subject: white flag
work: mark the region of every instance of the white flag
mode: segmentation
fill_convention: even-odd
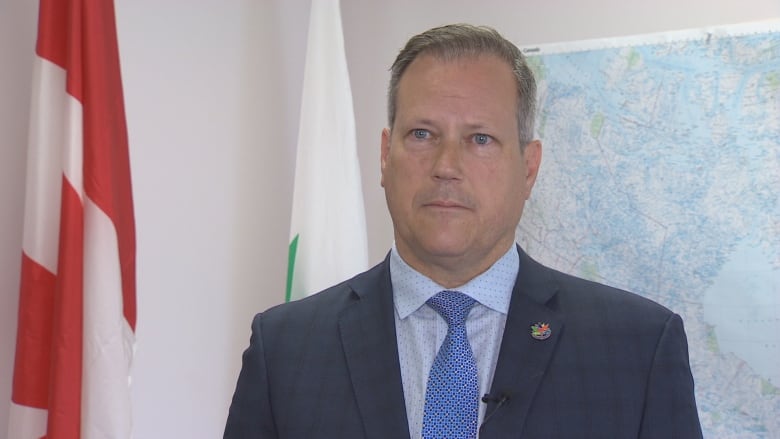
[[[289,252],[286,300],[294,300],[312,294],[365,270],[368,264],[365,215],[356,145],[354,115],[344,45],[338,0],[316,0],[312,2],[307,47],[297,153]]]

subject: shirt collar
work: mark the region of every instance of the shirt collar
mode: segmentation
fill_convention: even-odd
[[[471,297],[481,304],[503,314],[507,314],[512,291],[519,271],[519,256],[514,244],[508,251],[487,270],[462,286],[449,289],[459,291]],[[400,256],[394,243],[391,250],[390,259],[390,271],[394,302],[396,311],[402,320],[421,307],[426,301],[439,292],[447,289],[417,271],[406,263]]]

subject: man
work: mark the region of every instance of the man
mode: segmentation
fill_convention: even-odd
[[[679,316],[645,298],[553,271],[532,260],[514,242],[515,230],[538,173],[542,144],[533,138],[535,81],[520,51],[492,29],[458,24],[432,29],[411,39],[393,64],[388,100],[389,127],[381,133],[382,184],[394,226],[395,245],[383,262],[368,271],[306,299],[279,306],[257,315],[226,425],[225,438],[430,438],[479,437],[486,438],[701,438],[684,331]]]

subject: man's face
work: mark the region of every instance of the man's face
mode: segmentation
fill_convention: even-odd
[[[495,56],[485,55],[446,61],[423,54],[409,65],[399,82],[396,117],[393,126],[382,133],[381,156],[382,185],[385,189],[388,206],[394,224],[396,245],[400,254],[411,266],[446,287],[459,286],[484,271],[513,245],[515,229],[536,177],[541,155],[541,145],[537,140],[521,148],[518,131],[515,81],[509,65]]]

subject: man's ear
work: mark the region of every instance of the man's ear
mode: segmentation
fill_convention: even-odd
[[[540,166],[542,155],[542,145],[540,140],[533,140],[526,145],[523,151],[523,159],[525,163],[526,170],[526,174],[525,178],[526,182],[526,189],[525,200],[529,197],[536,180]]]
[[[384,186],[384,177],[388,159],[390,146],[390,132],[389,128],[383,128],[381,135],[381,139],[380,162],[381,178],[380,183],[383,188]]]

